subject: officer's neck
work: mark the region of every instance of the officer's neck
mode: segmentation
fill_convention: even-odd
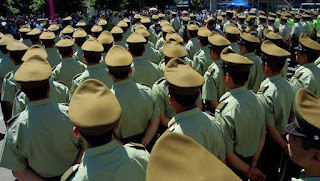
[[[188,111],[197,107],[196,105],[188,106],[185,107],[180,105],[177,105],[174,107],[176,114],[183,112]]]
[[[129,79],[129,76],[125,77],[127,78],[122,79],[118,79],[113,77],[114,84],[116,82],[124,81]]]
[[[306,176],[307,178],[312,177],[320,177],[320,170],[317,166],[313,165],[310,165],[310,168],[305,168],[306,174]]]

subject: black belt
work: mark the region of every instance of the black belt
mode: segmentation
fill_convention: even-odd
[[[47,181],[60,181],[61,180],[61,176],[57,176],[55,177],[43,178]]]
[[[125,144],[131,142],[137,143],[141,143],[142,141],[143,136],[144,138],[144,132],[143,131],[142,133],[132,136],[122,139],[120,139],[122,143],[123,142]]]

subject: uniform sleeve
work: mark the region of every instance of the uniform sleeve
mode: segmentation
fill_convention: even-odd
[[[235,133],[234,119],[232,119],[236,116],[235,113],[235,108],[232,109],[227,112],[228,113],[223,114],[220,112],[216,112],[216,117],[218,122],[220,123],[224,139],[225,143],[225,152],[227,153],[231,153],[233,152],[235,141],[234,143],[235,137],[234,133]]]
[[[257,94],[257,97],[261,104],[264,109],[265,119],[265,123],[266,125],[270,125],[274,126],[275,122],[274,113],[273,109],[274,110],[273,102],[270,96],[262,94]]]
[[[115,178],[117,178],[117,180],[132,180],[141,181],[145,180],[147,167],[148,161],[149,159],[147,153],[146,155],[142,155],[138,157],[132,158],[132,160],[128,163],[123,165],[119,168],[115,174]]]
[[[150,89],[150,96],[152,100],[153,106],[153,112],[151,116],[151,119],[149,120],[154,120],[160,117],[160,109],[155,97],[154,98],[153,93]]]
[[[162,98],[160,94],[159,87],[156,83],[155,83],[152,88],[152,92],[153,98],[155,102],[158,106],[159,110],[159,114],[164,114],[165,112],[165,105]]]
[[[203,68],[203,64],[199,56],[195,55],[197,56],[194,56],[193,63],[193,69],[197,71],[199,74],[203,75],[204,71]]]
[[[297,92],[300,88],[304,88],[308,89],[309,87],[309,81],[308,79],[310,78],[306,77],[302,78],[303,77],[298,78],[292,77],[292,80],[291,78],[290,83],[296,94]]]
[[[3,101],[12,102],[14,101],[16,90],[15,85],[7,78],[5,78],[3,83],[2,86],[1,100]]]
[[[205,78],[205,82],[202,89],[202,99],[213,101],[219,101],[218,98],[218,88],[216,80],[213,76],[211,76],[209,72],[206,72],[204,78]]]
[[[220,160],[222,161],[226,159],[225,156],[226,155],[225,144],[223,135],[221,127],[218,121],[212,121],[212,125],[214,129],[212,130],[211,131],[211,138],[214,139],[210,141],[214,143],[213,145],[212,143],[212,151],[209,151],[212,153]]]
[[[24,93],[24,96],[19,96],[21,95],[16,96],[13,102],[12,115],[13,116],[14,116],[20,113],[24,110],[25,110],[27,104],[26,101],[27,98]]]
[[[6,134],[1,153],[0,158],[0,166],[11,170],[14,171],[20,171],[24,170],[27,166],[27,159],[22,155],[20,151],[16,141],[13,136],[15,136],[11,133],[7,131]]]

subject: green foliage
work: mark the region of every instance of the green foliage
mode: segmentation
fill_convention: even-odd
[[[124,8],[126,8],[127,2],[127,0],[90,0],[90,4],[97,10],[104,10],[108,9],[115,10],[120,10]]]

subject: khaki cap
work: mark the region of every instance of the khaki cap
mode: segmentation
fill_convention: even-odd
[[[70,16],[66,16],[68,17],[63,18],[63,21],[71,21],[72,19],[72,17]]]
[[[209,37],[211,35],[211,31],[207,28],[205,27],[201,27],[200,29],[199,27],[198,34],[199,36],[204,37]]]
[[[86,24],[83,20],[79,20],[81,21],[77,21],[79,22],[75,25],[78,27],[82,27],[86,26]]]
[[[127,43],[134,43],[132,44],[139,43],[146,43],[147,41],[143,36],[136,32],[134,32],[127,38],[126,42],[127,40]]]
[[[150,34],[147,30],[143,29],[138,29],[134,31],[141,35],[145,38],[151,37],[150,36]]]
[[[183,43],[184,40],[183,39],[178,33],[174,32],[169,32],[168,34],[167,32],[166,39],[167,40],[173,40],[179,43]]]
[[[134,17],[134,19],[140,19],[141,17],[141,15],[139,14],[135,14]]]
[[[148,163],[146,177],[146,181],[179,181],[177,180],[186,181],[206,180],[229,181],[241,181],[241,179],[234,173],[223,163],[212,154],[209,152],[202,146],[194,140],[182,134],[166,131],[158,140],[154,146]],[[205,168],[203,165],[205,162]]]
[[[294,18],[299,19],[301,19],[301,16],[299,15],[295,15]]]
[[[42,59],[47,59],[48,57],[48,55],[46,51],[42,46],[38,45],[34,45],[32,46],[28,49],[24,55],[21,60],[24,61],[26,61],[31,57],[35,55],[39,55],[40,56],[44,58]]]
[[[127,66],[131,65],[133,61],[133,57],[132,56],[126,49],[121,46],[117,45],[115,45],[109,50],[105,58],[105,61],[106,65],[113,67],[120,67]]]
[[[217,19],[222,21],[223,20],[225,19],[220,15],[221,16],[217,16]]]
[[[263,42],[261,46],[261,51],[265,54],[272,56],[279,57],[287,57],[291,55],[289,52],[279,47],[270,41],[268,40],[267,40]]]
[[[265,15],[266,14],[263,10],[259,10],[258,13],[261,14]]]
[[[241,39],[251,43],[260,43],[260,40],[254,36],[249,33],[243,32],[241,32],[240,35]]]
[[[1,31],[0,34],[0,39],[4,37],[4,35]]]
[[[276,33],[275,33],[269,29],[267,28],[265,28],[263,32],[264,36],[269,39],[274,40],[281,40],[283,37],[280,35]]]
[[[240,19],[245,19],[245,16],[243,15],[238,15],[237,17]]]
[[[299,41],[301,45],[309,49],[313,50],[320,51],[320,44],[317,42],[308,37],[305,33],[302,33],[299,38]]]
[[[127,28],[128,26],[128,25],[125,21],[121,21],[116,25],[120,27]]]
[[[275,21],[275,18],[270,16],[269,18],[268,16],[268,20],[271,21]]]
[[[55,23],[51,24],[48,28],[48,30],[52,31],[56,31],[60,29],[59,25]]]
[[[186,16],[185,16],[181,18],[183,19],[181,20],[186,21],[190,21],[190,18]]]
[[[197,72],[180,58],[172,58],[167,64],[165,68],[164,75],[166,79],[170,85],[170,89],[174,92],[181,95],[193,95],[199,92],[201,87],[204,83],[204,78]]]
[[[190,31],[198,31],[199,29],[199,27],[197,25],[189,23],[187,26],[187,29]]]
[[[247,21],[254,21],[256,18],[256,16],[254,16],[250,15],[252,16],[248,16],[246,20]]]
[[[95,79],[88,79],[80,84],[74,93],[71,99],[69,107],[69,116],[72,123],[82,132],[89,135],[101,135],[106,133],[112,130],[119,121],[121,116],[121,107],[116,97],[105,84]]]
[[[166,20],[162,20],[161,19],[160,24],[161,27],[169,25],[171,26],[170,22],[169,22]]]
[[[111,31],[112,34],[123,34],[124,33],[122,29],[120,27],[116,26],[114,26]]]
[[[29,59],[22,64],[16,72],[14,76],[14,78],[17,82],[22,83],[27,83],[31,84],[32,83],[34,85],[27,85],[25,86],[32,87],[37,87],[43,84],[40,82],[46,80],[50,78],[52,72],[52,68],[49,62],[43,57],[39,55],[34,55],[30,57],[29,58]]]
[[[221,52],[220,57],[223,61],[224,62],[224,66],[238,72],[249,72],[251,67],[253,64],[253,62],[247,58],[234,52],[233,50],[228,47]]]
[[[173,58],[181,58],[187,56],[187,53],[179,43],[179,42],[169,39],[165,42],[165,43],[163,47],[163,53],[166,57]]]
[[[127,23],[131,23],[131,21],[127,18],[123,18],[125,19],[121,20]]]
[[[68,25],[60,32],[63,34],[70,34],[74,32],[74,28],[70,25]]]
[[[288,17],[284,16],[281,16],[280,19],[283,20],[288,20]]]
[[[178,13],[176,11],[172,11],[171,13],[172,15],[176,15]]]
[[[317,37],[320,38],[320,29],[317,33]]]
[[[73,36],[73,38],[83,38],[87,37],[87,34],[85,30],[81,28],[78,28],[78,29],[74,31]]]
[[[98,25],[102,26],[107,25],[107,21],[104,19],[100,19],[98,23]]]
[[[259,17],[258,15],[259,19],[267,19],[267,17],[263,15],[259,15]]]
[[[151,20],[149,18],[145,17],[146,18],[142,18],[140,22],[144,24],[151,23]]]
[[[114,42],[114,39],[112,35],[109,31],[106,30],[104,31],[99,35],[98,40],[101,44],[110,44]]]
[[[17,40],[13,39],[11,41],[10,40],[6,46],[6,49],[9,51],[24,51],[28,50],[29,47],[26,45]]]
[[[42,33],[39,38],[42,40],[50,40],[55,39],[55,34],[52,32],[48,30],[46,30],[43,32]]]
[[[232,43],[229,40],[217,33],[212,33],[208,38],[209,42],[213,45],[218,46],[228,46]]]
[[[91,38],[87,40],[86,40],[82,46],[83,51],[87,51],[92,52],[99,53],[103,52],[104,48],[100,42],[95,38]]]
[[[28,35],[32,35],[30,36],[35,35],[40,35],[41,34],[41,30],[39,28],[35,28],[31,30],[31,31],[26,34]]]
[[[162,31],[166,33],[172,32],[176,32],[175,31],[173,27],[168,25],[169,26],[164,26],[162,27]]]
[[[237,26],[233,24],[229,24],[226,28],[226,33],[231,34],[237,35],[240,34],[240,31]]]
[[[152,19],[157,20],[159,19],[159,16],[157,15],[152,15]]]
[[[27,33],[31,31],[30,27],[26,25],[23,25],[19,30],[19,32],[23,33]]]
[[[56,43],[56,47],[61,48],[72,47],[74,45],[74,41],[73,40],[70,36],[65,36],[63,37]]]
[[[138,25],[134,26],[134,30],[140,29],[144,29],[147,30],[147,28],[142,24],[136,24]]]
[[[94,27],[91,28],[91,31],[92,33],[101,32],[103,29],[100,25],[96,24],[92,26]]]
[[[226,12],[221,12],[221,16],[225,16],[226,14]]]
[[[319,115],[320,103],[320,99],[310,91],[308,89],[302,88],[298,90],[294,100],[294,111],[296,114],[296,118],[294,122],[288,125],[287,124],[286,131],[288,133],[299,137],[303,137],[312,141],[313,141],[316,149],[320,149],[320,123],[319,119],[320,113]]]
[[[164,16],[164,14],[162,13],[160,13],[158,14],[159,18],[163,18]]]
[[[6,46],[9,42],[14,40],[13,36],[11,34],[8,34],[4,35],[4,37],[0,39],[0,46]]]
[[[188,13],[188,11],[184,10],[182,12],[183,15],[187,15]]]
[[[191,13],[190,16],[190,18],[195,18],[197,16],[193,13]]]

